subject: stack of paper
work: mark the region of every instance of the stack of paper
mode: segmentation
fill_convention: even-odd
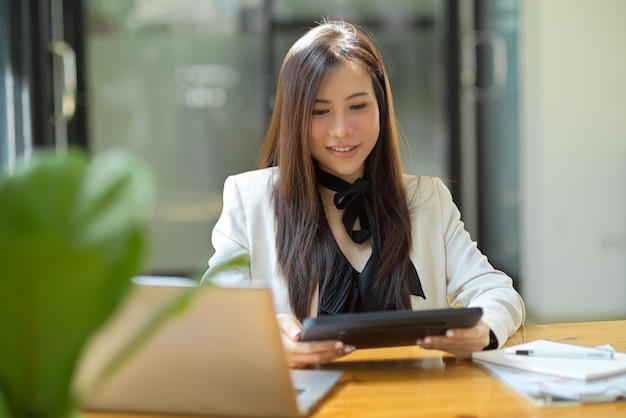
[[[600,359],[570,358],[577,353],[585,353],[591,350],[604,350],[602,349],[582,346],[547,340],[538,340],[504,349],[479,352],[473,354],[473,360],[497,364],[527,371],[577,379],[586,380],[626,373],[626,354],[616,352],[610,360]],[[540,352],[547,352],[562,353],[563,357],[538,357],[510,354],[510,350],[534,350]]]
[[[607,359],[570,358],[589,353],[589,350],[606,350],[546,340],[538,340],[504,349],[474,353],[473,360],[500,380],[538,405],[553,405],[571,402],[605,402],[623,399],[626,395],[626,353],[615,352]],[[537,353],[562,353],[562,358],[533,356],[512,354],[516,350],[533,350]]]

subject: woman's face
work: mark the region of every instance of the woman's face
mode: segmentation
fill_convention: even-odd
[[[370,75],[355,64],[347,62],[334,67],[322,80],[313,107],[310,141],[309,145],[312,157],[316,160],[321,169],[351,183],[364,174],[364,162],[376,144],[380,131],[379,110]]]

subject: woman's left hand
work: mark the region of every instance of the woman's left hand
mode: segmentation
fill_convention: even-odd
[[[447,331],[446,335],[436,336],[428,336],[423,339],[416,341],[421,348],[445,351],[461,359],[470,359],[473,352],[481,351],[490,343],[490,329],[486,323],[481,319],[474,327],[451,329]]]

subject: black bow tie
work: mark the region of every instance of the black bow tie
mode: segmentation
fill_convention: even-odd
[[[344,210],[342,221],[347,232],[353,241],[360,244],[366,241],[370,236],[374,241],[373,231],[375,228],[375,223],[373,213],[370,202],[371,196],[370,182],[360,177],[352,184],[345,181],[316,167],[317,176],[321,184],[325,187],[336,192],[334,196],[334,203],[337,209]],[[359,231],[354,229],[357,219],[360,225]]]

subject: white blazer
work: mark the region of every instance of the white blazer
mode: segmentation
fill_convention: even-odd
[[[521,297],[512,286],[512,281],[506,274],[493,268],[471,239],[460,218],[460,213],[453,201],[450,192],[439,178],[405,175],[412,228],[413,245],[411,259],[417,270],[426,298],[411,296],[413,310],[459,307],[482,307],[484,320],[495,334],[501,346],[522,324],[525,317],[525,308]],[[225,182],[222,213],[213,230],[212,241],[215,252],[209,261],[209,269],[202,280],[207,280],[211,272],[211,281],[221,286],[264,286],[271,289],[277,314],[292,313],[285,279],[278,273],[275,239],[275,221],[272,199],[272,189],[279,172],[276,167],[252,171],[228,177]],[[242,255],[249,260],[249,264],[214,273],[215,269]],[[316,317],[318,306],[315,296],[309,315]]]

